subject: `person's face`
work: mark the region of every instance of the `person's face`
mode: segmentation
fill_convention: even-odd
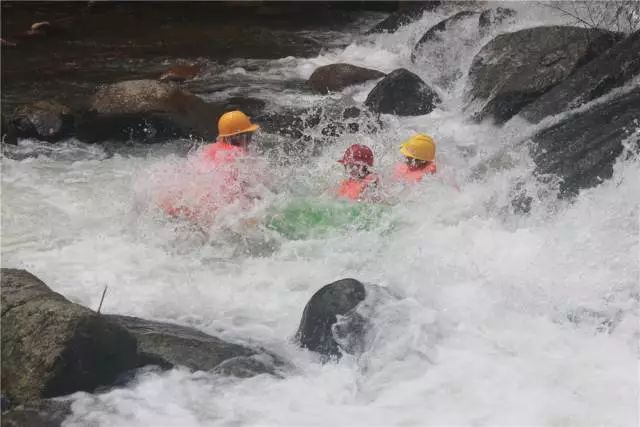
[[[367,169],[366,165],[356,164],[345,164],[345,169],[350,177],[353,178],[363,178],[367,173]]]
[[[419,168],[424,166],[429,162],[427,161],[420,160],[413,158],[409,157],[405,157],[405,161],[407,165],[411,168]]]
[[[245,149],[248,148],[252,141],[253,132],[248,132],[237,135],[232,136],[228,139],[230,139],[230,143],[237,146],[245,148]]]

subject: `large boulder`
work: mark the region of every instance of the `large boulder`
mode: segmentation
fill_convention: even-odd
[[[412,50],[411,57],[412,62],[418,65],[422,71],[431,76],[431,82],[445,88],[449,88],[464,75],[464,71],[468,65],[468,59],[472,57],[476,51],[481,40],[488,32],[496,27],[512,22],[511,18],[517,13],[511,9],[498,7],[480,12],[472,10],[459,12],[441,21],[432,27],[421,37]]]
[[[308,87],[313,91],[324,94],[331,92],[340,91],[349,86],[360,84],[370,80],[382,78],[386,75],[379,71],[343,63],[337,63],[324,66],[317,68],[312,74],[307,82]]]
[[[366,295],[365,286],[356,279],[342,279],[327,285],[316,292],[311,298],[305,307],[299,327],[296,335],[296,339],[300,346],[320,354],[326,359],[340,357],[341,353],[340,348],[334,337],[333,328],[338,321],[338,316],[343,316],[355,309],[358,304],[365,300]]]
[[[117,315],[104,315],[105,318],[129,331],[137,339],[140,361],[140,365],[154,364],[166,369],[176,366],[183,366],[193,370],[212,370],[222,363],[234,358],[260,355],[264,358],[272,360],[272,365],[262,364],[263,371],[254,373],[272,372],[276,358],[256,349],[249,348],[238,344],[230,343],[192,328],[162,322],[150,321],[134,317]]]
[[[493,27],[509,23],[515,23],[514,17],[518,13],[514,10],[509,8],[497,7],[482,11],[478,19],[478,25],[482,33],[484,33]]]
[[[392,13],[385,19],[377,24],[366,33],[368,34],[388,32],[389,33],[393,33],[403,26],[419,20],[423,15],[425,11],[431,11],[437,8],[442,3],[439,1],[417,1],[415,2],[404,2],[400,6],[398,10]]]
[[[220,106],[209,104],[198,97],[170,83],[164,83],[153,80],[133,80],[107,85],[99,89],[90,101],[88,110],[79,121],[77,135],[79,139],[89,142],[109,140],[131,140],[154,141],[182,137],[188,138],[193,137],[211,139],[217,136],[217,119],[223,112]]]
[[[536,173],[540,175],[551,174],[561,178],[561,196],[568,197],[574,195],[581,189],[595,186],[613,175],[613,165],[624,149],[623,142],[626,141],[636,152],[640,147],[640,124],[637,120],[640,116],[640,88],[636,88],[623,95],[602,103],[587,110],[572,114],[556,124],[540,132],[533,137],[533,156],[537,166]]]
[[[443,33],[448,32],[458,32],[470,24],[475,25],[479,12],[475,11],[462,11],[441,21],[437,24],[433,26],[426,32],[423,35],[414,46],[411,55],[411,59],[414,63],[423,52],[429,52],[432,45],[436,45],[443,42]],[[436,60],[438,59],[429,57],[428,60]]]
[[[519,112],[522,108],[561,82],[577,70],[613,45],[619,37],[615,34],[604,30],[582,28],[567,26],[543,26],[500,35],[484,46],[473,60],[469,73],[469,96],[472,109],[477,110],[476,119],[491,117],[498,123],[503,123]]]
[[[17,138],[34,138],[45,141],[53,142],[71,136],[74,130],[74,118],[70,108],[54,101],[38,101],[34,103],[17,108],[12,117],[9,124],[13,129]]]
[[[565,80],[524,108],[519,114],[532,123],[537,123],[547,116],[553,116],[598,98],[614,88],[622,86],[636,76],[640,75],[640,31],[637,31],[615,45],[606,52],[579,69],[572,75]]]
[[[463,11],[443,20],[429,29],[419,40],[414,47],[411,54],[411,59],[413,63],[418,65],[422,71],[432,76],[432,83],[448,88],[458,79],[463,76],[462,67],[466,58],[471,57],[473,49],[479,38],[478,31],[478,18],[479,12],[471,11]]]
[[[72,402],[68,400],[43,399],[37,401],[31,402],[21,405],[6,412],[2,413],[1,427],[60,427],[68,416],[72,414],[71,405]]]
[[[121,373],[138,366],[136,341],[125,329],[108,321],[103,317],[89,309],[70,302],[60,294],[54,292],[38,279],[24,270],[2,269],[1,285],[2,367],[2,391],[12,402],[19,403],[44,398],[60,396],[79,391],[92,391],[99,386],[113,383]]]
[[[412,116],[428,114],[435,108],[435,104],[440,102],[440,99],[436,92],[432,89],[421,79],[416,75],[405,69],[401,68],[396,70],[389,74],[376,85],[369,94],[364,104],[373,112],[387,114],[394,114],[402,116]]]

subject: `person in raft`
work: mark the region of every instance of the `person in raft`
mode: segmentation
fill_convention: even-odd
[[[202,190],[203,194],[198,197],[198,201],[189,206],[184,206],[180,201],[181,195],[169,195],[162,201],[161,206],[165,213],[174,217],[182,217],[197,223],[208,224],[212,214],[224,205],[228,205],[242,198],[251,198],[250,186],[242,171],[248,167],[241,167],[240,163],[250,155],[248,151],[252,140],[253,133],[259,128],[258,124],[253,124],[243,112],[237,110],[223,114],[218,121],[218,137],[216,142],[202,146],[196,154],[196,158],[201,161],[204,168],[215,171],[216,181],[220,183],[214,188]]]
[[[204,160],[215,166],[227,165],[235,162],[239,158],[248,156],[248,148],[252,140],[253,133],[260,127],[256,124],[251,123],[249,117],[239,110],[224,113],[219,119],[218,124],[218,138],[216,142],[202,147],[201,154]]]
[[[431,136],[423,134],[416,134],[408,139],[401,145],[400,152],[405,158],[403,162],[400,163],[395,167],[393,176],[396,181],[412,184],[419,183],[426,175],[434,175],[437,170],[435,160],[436,144]]]
[[[378,201],[379,197],[378,191],[379,183],[379,177],[372,171],[374,159],[373,152],[369,147],[359,144],[353,144],[345,152],[342,158],[337,162],[344,165],[348,177],[342,181],[336,192],[338,197],[354,201]]]

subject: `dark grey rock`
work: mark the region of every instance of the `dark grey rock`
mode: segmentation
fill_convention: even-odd
[[[451,29],[457,25],[462,23],[463,26],[470,19],[476,20],[480,12],[472,11],[463,11],[441,21],[432,27],[421,37],[412,50],[411,57],[412,62],[415,62],[423,51],[428,50],[428,47],[435,44],[442,43],[441,33]],[[472,22],[475,26],[476,21]]]
[[[340,91],[349,86],[360,84],[370,80],[382,78],[386,75],[379,71],[343,63],[338,63],[320,67],[315,70],[307,81],[307,85],[312,91],[325,94],[329,92]]]
[[[436,92],[432,89],[421,79],[416,75],[405,69],[401,68],[396,70],[389,74],[376,85],[369,94],[365,102],[365,104],[372,112],[405,116],[411,116],[428,114],[434,109],[436,103],[440,102],[440,99]]]
[[[519,114],[533,123],[537,123],[547,116],[552,116],[577,107],[601,96],[613,89],[624,85],[634,77],[640,75],[640,31],[637,31],[616,44],[603,54],[579,69],[565,80],[527,106]]]
[[[273,360],[265,355],[260,355],[256,356],[238,356],[224,361],[214,368],[213,372],[228,376],[232,376],[240,378],[248,378],[262,374],[267,374],[275,376],[279,376],[276,372]]]
[[[524,107],[564,80],[578,69],[602,53],[616,42],[618,35],[607,31],[566,26],[543,26],[500,35],[484,46],[474,59],[469,72],[469,96],[472,106],[480,110],[476,117],[480,120],[491,116],[498,123],[503,123],[519,112]]]
[[[101,385],[112,383],[121,372],[134,368],[138,365],[135,339],[124,329],[107,321],[101,316],[86,308],[68,301],[61,295],[54,292],[38,279],[24,270],[1,269],[2,301],[2,391],[13,403],[21,403],[38,399],[65,395],[78,391],[91,391]]]
[[[505,23],[510,23],[514,22],[513,19],[517,13],[515,10],[508,8],[499,7],[485,10],[480,14],[478,22],[479,27],[481,31],[485,31],[495,26],[501,25]]]
[[[572,114],[554,125],[540,132],[533,137],[532,153],[536,164],[536,174],[541,175],[551,174],[562,178],[560,186],[561,195],[565,197],[573,196],[581,189],[592,187],[611,177],[613,172],[613,165],[623,151],[623,141],[639,128],[640,122],[640,87],[632,91],[582,112]],[[637,138],[630,148],[637,152],[640,143]]]
[[[311,298],[305,307],[296,336],[296,340],[302,347],[321,354],[326,358],[341,357],[340,348],[333,335],[333,327],[338,320],[338,316],[346,315],[365,299],[366,293],[364,285],[356,279],[343,279],[327,285],[316,292]]]
[[[392,13],[385,19],[377,24],[366,33],[368,34],[388,32],[389,33],[393,33],[403,26],[419,20],[423,15],[425,11],[433,11],[442,3],[439,1],[419,1],[414,2],[406,2],[396,11]]]
[[[45,141],[54,142],[68,137],[72,135],[74,131],[74,117],[70,108],[54,101],[39,101],[32,104],[20,107],[16,109],[11,120],[11,124],[17,138],[34,138]]]
[[[171,368],[175,366],[184,366],[193,370],[211,370],[224,361],[239,356],[252,356],[260,352],[237,344],[230,343],[192,328],[173,324],[146,320],[134,317],[117,315],[103,315],[106,319],[122,327],[134,336],[137,341],[140,355],[140,365],[155,364],[165,369]]]

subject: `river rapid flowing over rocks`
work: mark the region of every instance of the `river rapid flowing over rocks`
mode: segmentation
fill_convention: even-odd
[[[173,4],[91,2],[29,7],[3,2],[2,92],[2,425],[127,426],[242,426],[637,425],[638,413],[640,134],[639,14],[634,29],[610,23],[593,29],[547,2],[386,2],[375,5],[243,2]],[[216,137],[220,114],[240,108],[260,126],[246,162],[238,172],[255,191],[252,203],[230,202],[223,197],[224,171],[209,171],[193,153]],[[378,204],[336,202],[333,192],[345,175],[337,161],[352,143],[370,146],[386,199]],[[401,142],[417,133],[431,134],[437,145],[438,177],[404,188],[392,180]],[[166,194],[179,194],[197,219],[196,223],[167,217],[160,207]]]

